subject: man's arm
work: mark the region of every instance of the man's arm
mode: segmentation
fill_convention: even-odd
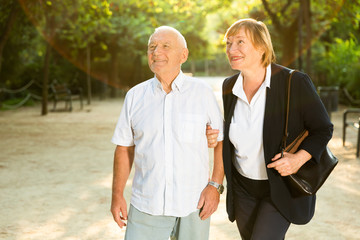
[[[128,147],[120,146],[118,145],[115,150],[114,156],[113,177],[112,193],[111,212],[115,221],[119,226],[121,228],[127,225],[121,220],[127,220],[127,204],[123,194],[124,193],[124,189],[132,167],[134,156],[134,146]]]
[[[200,199],[198,205],[198,209],[202,209],[200,213],[200,217],[203,221],[204,220],[211,216],[216,210],[218,206],[220,199],[220,195],[216,188],[214,186],[208,185],[207,186],[203,191],[201,194]],[[214,164],[212,176],[211,181],[221,184],[223,183],[224,173],[223,161],[222,156],[222,142],[218,142],[217,146],[214,149]]]

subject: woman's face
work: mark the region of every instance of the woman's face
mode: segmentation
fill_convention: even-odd
[[[262,66],[262,62],[261,62],[264,51],[260,49],[256,49],[253,44],[250,38],[249,39],[244,28],[241,28],[237,34],[233,36],[227,37],[226,50],[227,56],[232,69],[236,70],[245,71],[251,68],[257,68]]]

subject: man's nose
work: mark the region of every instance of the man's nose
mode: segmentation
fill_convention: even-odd
[[[155,55],[160,53],[161,51],[160,47],[158,46],[156,46],[153,51],[153,55],[154,53]]]
[[[153,54],[157,54],[159,51],[159,46],[155,46],[157,47],[154,47]]]

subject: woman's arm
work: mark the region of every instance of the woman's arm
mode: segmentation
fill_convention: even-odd
[[[332,138],[333,127],[325,108],[320,99],[313,84],[308,76],[303,73],[295,73],[292,80],[291,97],[294,99],[289,111],[301,111],[297,116],[303,121],[304,128],[309,131],[309,135],[302,143],[299,147],[299,151],[293,154],[285,152],[282,159],[280,153],[276,154],[272,159],[273,162],[266,167],[276,169],[280,175],[285,176],[295,173],[299,170],[301,166],[305,164],[308,160],[313,159],[318,162],[328,142]]]

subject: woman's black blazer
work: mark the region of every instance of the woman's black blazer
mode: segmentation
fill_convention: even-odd
[[[304,129],[309,130],[309,135],[299,147],[305,150],[312,155],[311,161],[318,161],[328,142],[332,138],[333,126],[310,78],[305,73],[297,72],[293,74],[291,85],[291,92],[288,133],[288,143],[294,140],[299,133]],[[276,64],[271,64],[271,80],[270,87],[266,91],[266,102],[263,129],[263,138],[264,154],[266,165],[270,163],[272,158],[279,153],[284,130],[285,114],[285,98],[286,84],[289,74],[290,69],[284,67]],[[287,188],[282,178],[275,169],[267,169],[272,201],[281,214],[292,223],[300,224],[304,224],[310,221],[314,214],[316,196],[293,198]],[[237,98],[231,91],[238,77],[239,73],[224,80],[223,85],[223,98],[225,125],[223,147],[223,156],[224,166],[227,182],[227,210],[230,221],[235,221],[233,206],[234,206],[232,187],[232,159],[234,155],[234,147],[229,138],[229,129]]]

